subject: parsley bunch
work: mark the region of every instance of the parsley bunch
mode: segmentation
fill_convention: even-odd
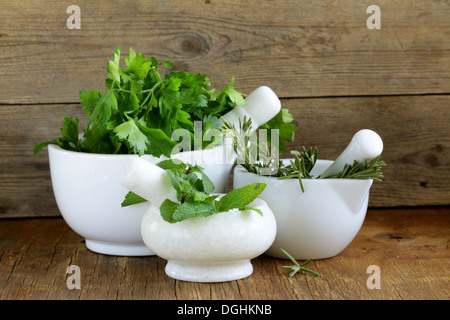
[[[195,217],[206,217],[221,212],[226,212],[234,209],[245,210],[253,210],[262,215],[262,211],[257,208],[247,207],[251,202],[257,198],[260,193],[265,189],[266,184],[262,183],[254,183],[231,191],[219,199],[217,194],[213,195],[212,193],[215,188],[214,184],[198,165],[193,166],[179,161],[174,161],[169,159],[160,162],[156,165],[165,170],[171,184],[177,192],[177,202],[167,199],[161,204],[160,210],[162,218],[169,223],[174,223]],[[122,203],[123,207],[147,201],[132,192],[129,192]]]
[[[98,90],[86,90],[79,92],[80,102],[84,107],[83,111],[90,117],[81,140],[78,134],[78,118],[72,119],[69,114],[65,116],[60,138],[38,144],[34,148],[35,154],[50,143],[56,144],[65,149],[74,151],[107,154],[150,154],[156,157],[163,155],[169,157],[176,143],[171,138],[173,131],[180,128],[188,130],[193,137],[194,121],[202,121],[203,131],[215,128],[220,129],[220,117],[237,105],[245,105],[244,94],[235,90],[233,77],[227,87],[219,91],[210,88],[210,79],[204,74],[181,71],[171,71],[162,78],[158,69],[162,67],[169,69],[174,65],[170,61],[158,62],[153,56],[149,59],[142,53],[137,54],[132,48],[128,57],[124,57],[125,68],[120,67],[121,57],[120,47],[116,47],[112,60],[108,62],[107,69],[106,89],[102,93]]]

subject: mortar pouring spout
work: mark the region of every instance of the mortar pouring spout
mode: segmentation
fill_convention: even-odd
[[[361,210],[365,204],[371,187],[373,183],[373,179],[368,179],[366,180],[358,180],[358,183],[352,183],[357,181],[348,180],[345,185],[336,185],[335,191],[337,195],[353,214],[358,214]]]

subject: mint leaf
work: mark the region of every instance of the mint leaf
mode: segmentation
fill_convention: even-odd
[[[247,207],[247,206],[240,209],[241,210],[252,210],[256,212],[262,216],[263,216],[263,212],[260,209],[252,207]]]
[[[177,199],[182,202],[182,198],[185,197],[185,193],[184,195],[183,192],[185,188],[188,183],[184,178],[184,174],[176,170],[166,169],[166,173],[170,183],[171,183],[173,187],[177,192]]]
[[[216,213],[215,206],[214,204],[211,204],[199,202],[184,202],[176,208],[172,216],[173,220],[178,221],[182,221],[190,218],[197,217],[206,217]]]
[[[179,171],[181,173],[185,174],[187,169],[187,165],[185,163],[178,160],[170,159],[169,159],[158,162],[156,165],[162,169],[166,170],[170,169],[171,170]]]
[[[259,214],[262,218],[263,214],[262,211],[260,209],[251,207],[244,207],[239,210],[252,210]]]
[[[205,173],[201,167],[189,165],[177,160],[168,159],[160,162],[156,165],[165,170],[168,178],[177,193],[177,198],[179,202],[175,202],[169,199],[165,199],[161,205],[160,210],[161,217],[166,221],[170,223],[174,223],[195,217],[206,217],[221,212],[226,212],[233,209],[244,210],[253,210],[262,216],[262,212],[260,209],[247,206],[264,190],[266,184],[262,183],[256,183],[237,189],[233,190],[217,201],[218,195],[211,195],[215,187],[213,183]],[[122,202],[122,206],[130,205],[147,201],[130,191]]]
[[[201,190],[208,194],[212,193],[214,191],[215,187],[214,183],[210,180],[210,179],[204,172],[202,168],[198,166],[195,166],[191,168],[192,173],[193,172],[197,172],[201,174],[202,180],[201,178],[202,186]]]
[[[231,191],[220,199],[216,204],[216,210],[225,212],[234,209],[242,209],[246,207],[246,205],[250,203],[258,197],[258,195],[262,193],[266,186],[266,184],[262,183],[255,183],[248,185]]]
[[[128,206],[145,202],[147,202],[147,200],[134,193],[130,191],[130,193],[129,191],[125,197],[125,198],[121,204],[122,207],[124,207]]]
[[[167,199],[165,200],[164,200],[160,207],[160,213],[163,219],[170,223],[174,223],[179,221],[173,218],[173,215],[180,205],[181,204],[172,201],[168,199]]]

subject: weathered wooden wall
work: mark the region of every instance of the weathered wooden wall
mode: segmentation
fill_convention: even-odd
[[[35,144],[58,136],[64,113],[80,116],[82,124],[87,122],[78,103],[78,91],[86,89],[104,89],[106,66],[117,44],[127,51],[131,46],[137,51],[163,59],[172,58],[178,68],[207,74],[216,88],[224,87],[234,74],[238,90],[248,93],[260,85],[269,85],[282,99],[283,106],[291,110],[300,129],[289,149],[317,145],[322,158],[334,159],[357,130],[367,128],[377,131],[386,143],[382,158],[389,164],[384,171],[385,181],[373,185],[370,201],[372,207],[450,205],[450,141],[449,116],[450,94],[450,3],[446,1],[381,0],[375,1],[308,1],[304,0],[272,1],[91,1],[79,0],[75,3],[54,0],[36,1],[0,1],[0,155],[0,217],[52,216],[60,215],[53,197],[46,150],[35,156],[32,150]],[[366,27],[367,7],[375,3],[381,7],[381,30],[370,30]],[[69,30],[66,26],[67,8],[71,3],[81,7],[81,30]]]

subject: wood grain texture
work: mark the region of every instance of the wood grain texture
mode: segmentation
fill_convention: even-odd
[[[320,273],[320,278],[300,273],[289,279],[283,265],[290,265],[291,261],[263,256],[253,259],[254,273],[245,279],[221,283],[194,283],[175,280],[164,274],[166,261],[158,257],[121,257],[102,255],[89,251],[80,237],[70,230],[62,219],[13,219],[0,221],[0,299],[94,299],[203,300],[262,300],[350,300],[370,299],[409,300],[448,300],[450,296],[450,258],[448,248],[448,238],[450,222],[449,208],[431,209],[396,209],[370,210],[360,231],[351,244],[339,255],[329,259],[313,261],[308,267]],[[81,289],[67,289],[66,282],[68,277],[67,266],[79,265],[81,273]],[[380,266],[381,289],[368,289],[366,284],[370,274],[366,269],[371,265]]]
[[[321,158],[334,159],[358,129],[369,128],[379,132],[385,143],[383,158],[388,164],[383,183],[375,183],[371,190],[370,207],[450,205],[449,104],[449,62],[450,6],[448,1],[413,2],[405,0],[377,1],[382,11],[382,30],[369,30],[366,26],[367,4],[356,1],[236,1],[77,1],[81,10],[81,30],[69,30],[66,26],[68,4],[59,1],[49,0],[36,2],[28,1],[0,2],[0,63],[2,70],[0,81],[0,218],[15,217],[59,216],[50,181],[46,149],[35,157],[31,150],[36,143],[58,137],[64,113],[80,117],[82,128],[87,121],[78,104],[78,91],[86,89],[103,89],[107,64],[116,45],[121,45],[125,55],[131,45],[137,51],[163,59],[173,58],[177,69],[209,74],[215,88],[224,87],[234,74],[238,90],[248,93],[261,84],[269,85],[282,99],[283,106],[289,108],[300,128],[295,141],[289,144],[289,150],[307,146],[318,146]]]
[[[28,1],[1,1],[0,6],[0,63],[2,70],[0,81],[0,103],[62,103],[78,101],[78,91],[86,89],[104,89],[107,62],[111,57],[116,45],[120,45],[125,53],[132,47],[137,51],[163,59],[172,58],[178,67],[188,71],[206,73],[211,77],[213,87],[220,88],[225,86],[234,74],[239,89],[247,93],[262,84],[270,86],[282,97],[340,96],[439,93],[448,93],[450,85],[450,45],[447,40],[450,35],[450,4],[446,1],[433,1],[383,0],[376,1],[381,8],[382,30],[369,30],[366,26],[368,4],[360,1],[242,1],[104,1],[76,1],[81,10],[81,30],[69,30],[66,25],[68,3],[52,0]]]
[[[33,147],[38,143],[59,137],[65,113],[80,118],[80,128],[86,125],[86,116],[79,105],[35,105],[13,106],[5,105],[0,107],[1,116],[0,121],[0,133],[1,137],[0,144],[1,159],[0,174],[0,217],[23,217],[53,215],[59,215],[51,184],[47,148],[37,155],[33,155]]]
[[[375,182],[371,190],[369,206],[374,207],[444,205],[450,205],[450,134],[448,106],[450,102],[450,96],[414,96],[412,97],[368,97],[305,99],[282,99],[282,106],[288,108],[292,111],[299,129],[294,142],[288,144],[288,150],[283,156],[290,157],[289,150],[298,149],[302,146],[317,146],[319,150],[319,157],[323,159],[335,159],[346,146],[355,132],[364,128],[372,129],[379,133],[385,143],[382,158],[388,165],[383,170],[385,178],[382,182]],[[0,142],[1,161],[0,174],[0,217],[53,216],[59,215],[54,198],[50,178],[47,149],[36,155],[33,154],[33,145],[58,137],[65,112],[80,119],[80,131],[84,128],[87,122],[87,117],[82,111],[82,107],[76,104],[66,105],[46,105],[0,106],[0,134],[3,138]]]
[[[283,106],[292,110],[299,128],[295,141],[288,149],[295,149],[304,146],[318,146],[319,158],[334,160],[347,145],[354,134],[361,129],[371,129],[377,132],[383,140],[384,146],[382,158],[387,164],[383,171],[384,177],[382,183],[374,182],[370,195],[371,206],[405,206],[446,205],[450,204],[450,185],[447,178],[450,173],[450,115],[448,106],[450,101],[448,96],[402,96],[398,97],[368,97],[305,99],[291,99],[283,102]]]

